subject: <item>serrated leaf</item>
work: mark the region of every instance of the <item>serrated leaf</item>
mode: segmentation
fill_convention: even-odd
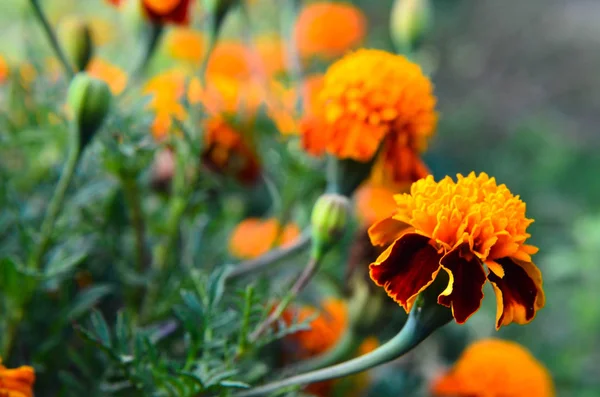
[[[95,285],[81,292],[75,299],[76,300],[67,314],[67,318],[70,320],[75,320],[87,312],[101,301],[105,297],[113,292],[114,288],[109,285]]]

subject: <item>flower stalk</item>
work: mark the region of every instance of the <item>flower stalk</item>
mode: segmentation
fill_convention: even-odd
[[[75,74],[73,69],[59,43],[57,38],[48,20],[39,3],[39,0],[30,0],[30,4],[33,10],[36,17],[40,23],[54,51],[65,71],[70,80]]]

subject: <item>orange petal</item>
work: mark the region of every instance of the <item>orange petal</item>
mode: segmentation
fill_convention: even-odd
[[[503,258],[496,261],[503,267],[505,273],[502,279],[492,272],[488,273],[488,278],[494,288],[497,301],[497,305],[496,328],[499,329],[503,325],[507,325],[513,322],[520,324],[524,324],[530,322],[534,317],[537,309],[541,308],[544,303],[544,296],[541,287],[541,275],[536,267],[531,263],[516,263],[512,258]]]
[[[440,256],[430,242],[430,238],[414,233],[407,233],[398,239],[380,255],[376,262],[370,265],[370,277],[378,286],[382,286],[390,297],[402,306],[408,313],[417,295],[433,282],[440,268],[439,262]]]
[[[451,308],[454,317],[457,323],[462,324],[473,314],[480,308],[483,297],[483,287],[486,280],[486,276],[480,261],[476,256],[469,253],[468,257],[463,256],[463,248],[469,245],[462,245],[444,255],[440,262],[442,266],[448,273],[450,277],[450,281],[448,287],[438,298],[438,303]]]
[[[389,244],[401,236],[411,226],[403,222],[397,220],[390,217],[377,222],[370,227],[368,231],[371,242],[374,246],[381,245],[385,245]]]

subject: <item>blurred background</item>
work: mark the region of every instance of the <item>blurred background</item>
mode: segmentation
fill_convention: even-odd
[[[518,340],[548,367],[553,376],[560,396],[600,396],[600,222],[600,154],[600,76],[600,3],[596,0],[437,0],[432,2],[434,13],[432,31],[424,40],[415,58],[433,78],[441,116],[437,133],[425,158],[436,176],[485,171],[507,185],[527,203],[529,216],[536,220],[531,227],[532,243],[541,249],[535,260],[543,273],[547,304],[532,323],[524,327],[513,325],[496,332],[494,328],[495,304],[491,287],[487,284],[484,305],[465,326],[450,325],[448,332],[463,341],[490,336]],[[0,3],[0,54],[12,61],[28,58],[28,42],[43,41],[39,28],[33,23],[24,0],[5,0]],[[125,63],[123,48],[133,44],[120,35],[116,11],[104,6],[100,0],[45,0],[44,4],[52,21],[57,22],[66,15],[77,13],[96,17],[99,32],[109,40],[119,37],[122,45],[100,47],[101,53],[116,63]],[[355,0],[368,18],[368,35],[364,46],[392,50],[389,21],[393,0]],[[276,0],[256,0],[256,10],[252,16],[257,29],[273,29],[269,3]],[[226,21],[224,36],[238,34],[238,21],[233,17]],[[159,57],[151,65],[155,71],[167,66],[169,61]]]

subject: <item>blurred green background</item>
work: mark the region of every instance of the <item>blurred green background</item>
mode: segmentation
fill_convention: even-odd
[[[532,243],[541,249],[535,260],[543,273],[547,304],[530,325],[505,327],[499,332],[494,331],[495,301],[487,285],[485,305],[465,326],[450,325],[473,338],[493,336],[517,340],[527,346],[552,372],[560,396],[600,396],[600,203],[600,184],[597,180],[600,169],[600,136],[597,131],[600,120],[600,2],[592,0],[438,0],[433,2],[435,10],[433,31],[425,40],[418,56],[435,82],[441,117],[437,134],[425,158],[437,176],[483,170],[505,184],[528,203],[528,215],[536,220],[531,229]],[[0,53],[11,59],[27,57],[26,43],[40,39],[40,29],[34,25],[23,0],[5,0],[0,3]],[[388,19],[393,0],[356,0],[356,4],[365,11],[369,22],[368,46],[391,49]],[[116,12],[101,6],[102,0],[44,0],[53,20],[72,12],[89,14],[101,8],[106,18],[116,17]]]

